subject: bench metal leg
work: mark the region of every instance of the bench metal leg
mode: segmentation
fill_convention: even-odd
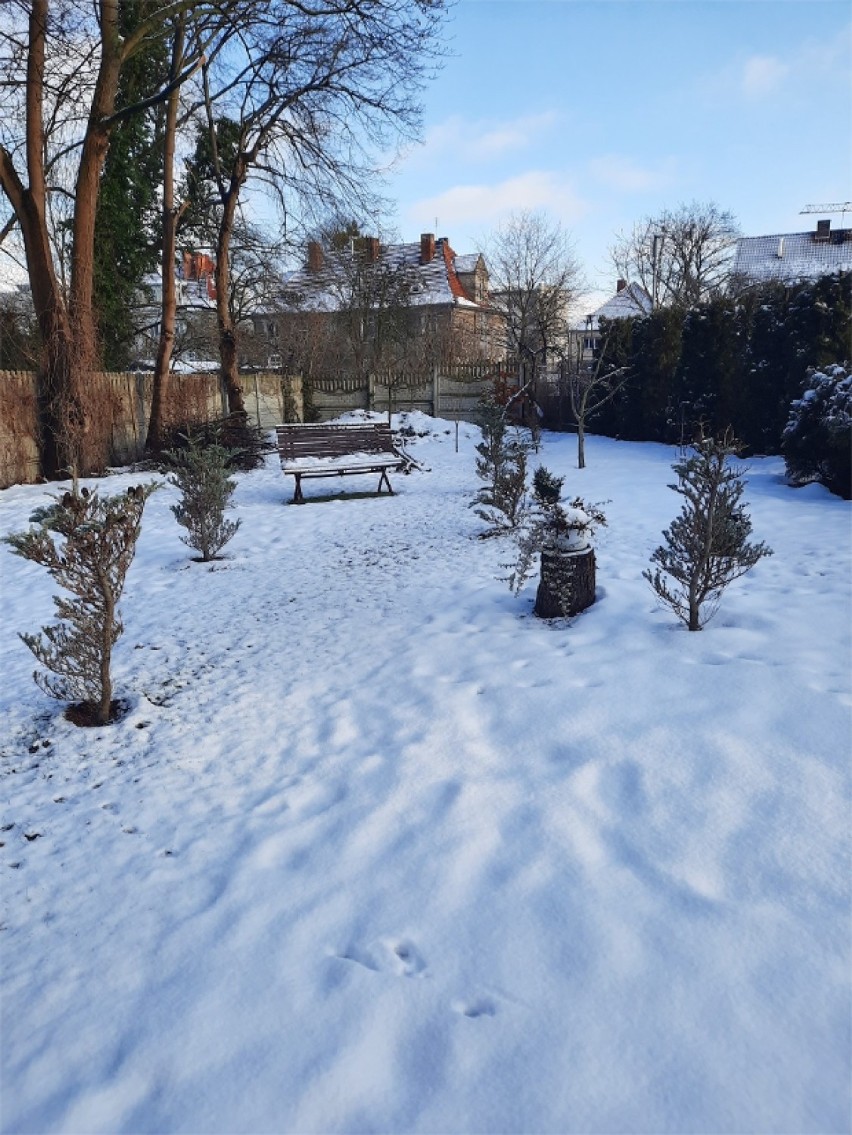
[[[294,495],[291,503],[300,503],[304,501],[301,485],[301,474],[297,473],[294,474],[295,482],[295,486]]]
[[[377,491],[377,495],[380,495],[382,491],[382,486],[383,482],[387,486],[387,490],[390,495],[394,495],[393,490],[390,484],[387,474],[387,470],[382,470],[378,488]]]

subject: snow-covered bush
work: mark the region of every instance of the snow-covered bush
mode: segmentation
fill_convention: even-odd
[[[37,511],[31,519],[38,527],[4,538],[15,554],[46,567],[55,581],[73,597],[53,597],[60,623],[42,628],[41,635],[19,635],[49,674],[36,671],[33,676],[40,689],[59,700],[78,701],[73,719],[77,724],[108,724],[115,707],[112,702],[111,651],[123,630],[117,607],[138,538],[145,501],[159,486],[153,483],[130,488],[126,493],[101,497],[84,488],[78,493],[67,493],[53,504]]]
[[[793,484],[799,485],[815,481],[822,483],[832,492],[847,499],[852,498],[852,373],[847,366],[836,364],[820,370],[809,368],[801,397],[792,402],[788,421],[783,433],[782,446],[788,477]]]

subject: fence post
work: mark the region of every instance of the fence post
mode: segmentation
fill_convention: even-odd
[[[436,418],[440,417],[440,372],[437,363],[434,363],[432,369],[432,416]]]
[[[147,428],[150,405],[153,395],[153,374],[149,381],[143,372],[137,372],[131,376],[132,384],[133,413],[138,424],[137,438],[140,442],[140,457],[144,450],[144,446],[147,439]],[[148,392],[149,397],[145,399]]]

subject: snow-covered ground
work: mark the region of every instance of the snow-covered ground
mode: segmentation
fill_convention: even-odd
[[[2,1129],[7,1132],[843,1132],[850,1127],[850,506],[818,487],[787,489],[780,459],[754,460],[747,492],[755,530],[777,553],[732,587],[705,632],[690,635],[657,601],[640,574],[681,500],[667,489],[675,450],[590,438],[586,471],[575,470],[575,438],[546,434],[539,460],[566,478],[565,493],[607,503],[610,525],[598,539],[598,603],[570,624],[532,618],[533,582],[517,600],[498,579],[507,543],[476,540],[474,426],[454,426],[418,418],[432,433],[410,447],[432,470],[393,478],[396,495],[287,506],[293,487],[276,465],[240,477],[234,503],[243,527],[215,566],[193,563],[171,513],[174,488],[152,496],[122,604],[125,632],[116,649],[117,693],[132,700],[130,715],[112,728],[79,730],[32,683],[33,658],[14,634],[52,621],[52,583],[44,571],[0,548],[2,590],[0,800],[2,891]],[[20,530],[47,490],[33,485],[0,493],[0,532]],[[307,482],[307,495],[370,489],[372,478]],[[111,491],[141,479],[122,472],[100,486]]]

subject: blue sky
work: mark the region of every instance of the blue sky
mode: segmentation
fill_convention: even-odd
[[[805,230],[816,218],[797,215],[806,204],[852,200],[852,5],[842,0],[458,0],[445,33],[449,55],[440,74],[424,93],[424,143],[411,149],[389,179],[388,194],[397,202],[396,227],[406,241],[437,228],[459,252],[470,250],[514,208],[542,209],[570,230],[593,291],[606,294],[615,289],[607,252],[616,233],[647,214],[693,200],[713,201],[734,213],[746,235]]]

